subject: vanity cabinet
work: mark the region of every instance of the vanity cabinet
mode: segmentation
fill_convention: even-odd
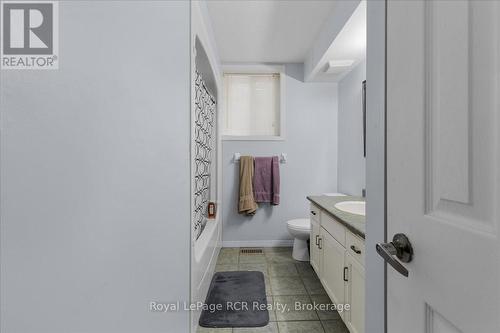
[[[347,276],[346,289],[345,288],[346,297],[349,301],[345,303],[350,304],[350,311],[345,312],[344,320],[351,333],[363,333],[364,331],[365,292],[365,274],[364,267],[348,252],[345,253],[345,264]]]
[[[310,264],[317,273],[320,269],[320,253],[319,244],[320,230],[320,226],[319,222],[311,218],[311,223],[310,246]]]
[[[341,223],[315,205],[311,203],[311,230],[310,249],[311,265],[316,272],[325,290],[334,304],[350,304],[350,310],[339,313],[351,333],[364,333],[365,291],[365,282],[364,259],[365,251],[364,240],[351,232]]]
[[[320,234],[319,243],[319,247],[323,259],[323,263],[320,275],[319,276],[322,283],[325,289],[330,296],[333,303],[338,304],[343,304],[345,300],[344,293],[345,289],[344,272],[345,264],[344,260],[345,256],[345,248],[333,237],[324,229],[322,229]],[[342,316],[345,313],[341,313]]]

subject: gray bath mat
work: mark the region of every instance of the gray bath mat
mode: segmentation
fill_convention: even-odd
[[[219,272],[214,274],[208,293],[206,301],[206,308],[202,312],[199,322],[199,326],[213,328],[240,327],[259,327],[266,326],[269,321],[269,313],[266,307],[267,301],[265,291],[265,282],[263,273],[255,271],[231,271],[229,272]]]

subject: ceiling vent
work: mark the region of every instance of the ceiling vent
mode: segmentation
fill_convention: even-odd
[[[328,74],[339,74],[347,70],[351,69],[351,68],[355,61],[353,60],[333,60],[328,62],[326,67],[327,68],[323,71]]]

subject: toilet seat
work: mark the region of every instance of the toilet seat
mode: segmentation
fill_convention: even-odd
[[[290,229],[292,229],[300,231],[309,231],[311,230],[311,226],[310,219],[308,218],[303,218],[299,219],[295,219],[287,221],[287,224]]]

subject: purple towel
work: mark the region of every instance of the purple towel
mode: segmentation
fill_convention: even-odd
[[[255,166],[253,182],[254,197],[256,202],[261,203],[270,203],[273,205],[279,205],[280,199],[280,186],[279,163],[279,159],[277,155],[272,157],[255,157],[254,162]]]

